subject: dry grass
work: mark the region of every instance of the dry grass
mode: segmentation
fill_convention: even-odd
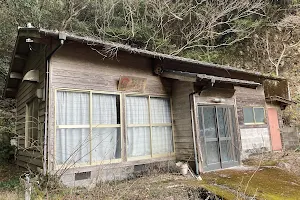
[[[147,174],[139,178],[129,180],[101,183],[94,188],[90,189],[82,188],[62,188],[58,187],[50,190],[43,190],[35,189],[33,199],[56,199],[60,200],[87,199],[163,199],[171,200],[180,199],[200,199],[201,195],[206,194],[206,189],[226,199],[250,199],[255,196],[255,199],[268,199],[272,200],[285,199],[299,199],[300,195],[300,178],[296,174],[300,153],[292,152],[287,152],[283,153],[272,153],[264,155],[260,168],[254,173],[257,166],[261,160],[261,156],[253,156],[246,163],[256,167],[223,170],[202,174],[203,182],[190,177],[185,177],[175,173],[165,173],[159,172]],[[12,200],[16,199],[20,199],[24,192],[20,187],[15,187],[14,178],[19,172],[14,175],[13,167],[0,167],[0,186],[6,186],[0,189],[0,200],[8,199]],[[281,164],[286,162],[287,165]]]
[[[16,200],[21,198],[19,194],[17,193],[19,192],[13,191],[0,191],[0,200]]]
[[[112,182],[99,184],[94,188],[90,190],[83,188],[72,189],[66,190],[58,190],[54,192],[51,192],[47,195],[52,198],[59,199],[121,199],[181,199],[189,199],[189,196],[195,187],[185,183],[191,178],[184,177],[179,175],[171,174],[165,173],[167,174],[159,174],[141,177],[136,179],[129,180],[116,182]]]

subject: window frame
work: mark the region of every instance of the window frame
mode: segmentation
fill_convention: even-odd
[[[133,161],[140,160],[157,158],[166,157],[174,157],[175,155],[175,148],[174,131],[173,114],[172,103],[172,99],[170,96],[164,95],[150,95],[144,94],[127,93],[125,96],[124,105],[125,103],[125,115],[126,115],[126,109],[127,111],[126,104],[126,98],[129,97],[147,97],[148,109],[149,120],[149,124],[128,124],[126,116],[125,116],[125,122],[126,136],[125,141],[126,139],[126,155],[127,161]],[[129,128],[130,127],[149,127],[150,129],[150,155],[143,156],[129,157],[127,153],[127,128]],[[169,153],[153,154],[152,147],[152,135],[153,133],[152,128],[155,127],[160,127],[158,126],[167,127],[165,126],[171,127],[172,131],[172,145],[173,151]],[[151,104],[150,102],[151,98],[162,98],[169,99],[170,107],[171,123],[152,123],[151,116]]]
[[[243,108],[243,117],[245,116],[244,112],[244,108],[251,108],[253,115],[254,122],[245,123],[244,121],[244,125],[261,125],[266,124],[266,118],[265,107],[261,106],[246,106],[244,107]],[[256,122],[255,109],[256,108],[261,108],[263,109],[264,117],[264,122]]]
[[[28,101],[26,102],[25,111],[25,149],[32,148],[36,148],[40,147],[41,143],[39,133],[39,101],[37,97],[33,97],[35,98],[32,98]],[[34,130],[32,128],[30,132],[29,129],[29,123],[33,123],[33,119],[29,120],[29,104],[33,103],[33,110],[36,103],[37,109],[37,114],[36,118],[37,126],[37,140],[38,144],[34,146],[32,146],[32,142],[29,140],[31,139],[33,135],[32,131]]]
[[[70,168],[81,167],[90,166],[94,166],[103,164],[107,164],[118,163],[122,162],[123,156],[123,129],[122,125],[123,117],[123,108],[122,110],[123,105],[121,93],[116,92],[96,91],[92,90],[76,89],[62,88],[58,88],[53,92],[55,92],[54,103],[55,104],[54,109],[54,121],[55,125],[54,136],[54,156],[53,156],[55,164],[55,169],[59,169],[65,165],[65,163],[61,164],[58,164],[56,158],[57,149],[56,145],[57,129],[62,128],[60,129],[83,128],[88,128],[89,130],[89,162],[87,163],[76,163]],[[89,124],[87,125],[57,125],[57,93],[61,91],[64,92],[68,92],[87,93],[89,96]],[[115,127],[120,129],[120,135],[121,151],[120,153],[121,157],[119,158],[108,160],[96,161],[92,161],[92,136],[92,132],[93,128],[115,128]],[[115,95],[119,97],[120,102],[119,102],[120,124],[109,124],[93,125],[93,94],[100,94]]]

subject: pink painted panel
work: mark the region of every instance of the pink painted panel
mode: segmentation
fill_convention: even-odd
[[[275,108],[268,108],[268,117],[270,129],[271,140],[272,146],[272,150],[274,151],[278,151],[282,150],[282,146],[280,132],[278,120],[278,116],[277,111]]]

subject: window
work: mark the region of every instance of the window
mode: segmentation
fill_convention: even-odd
[[[71,163],[78,164],[88,164],[97,163],[105,161],[111,162],[121,158],[120,109],[120,99],[119,95],[88,92],[57,91],[56,114],[56,158],[57,164]]]
[[[244,109],[243,107],[244,119],[244,124],[261,124],[265,123],[265,112],[263,107],[245,107]]]
[[[35,147],[39,146],[38,129],[39,122],[38,124],[38,100],[39,99],[35,98],[34,99],[27,103],[26,106],[26,114],[25,133],[25,146],[26,148],[31,147]]]
[[[170,101],[168,98],[164,98],[139,96],[127,96],[126,99],[127,139],[127,156],[130,157],[150,157],[154,155],[164,154],[168,154],[173,152],[173,142],[172,125],[171,114]]]

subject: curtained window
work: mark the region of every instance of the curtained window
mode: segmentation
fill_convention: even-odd
[[[126,96],[126,109],[127,131],[127,156],[132,157],[149,156],[163,154],[169,154],[173,152],[173,147],[172,124],[171,115],[170,100],[167,98],[163,98],[144,96]]]
[[[110,160],[114,159],[121,158],[121,143],[120,120],[120,100],[119,96],[115,95],[101,94],[94,93],[92,96],[92,130],[92,162],[96,162],[104,160]]]
[[[56,158],[57,164],[73,163],[78,164],[91,164],[91,163],[117,159],[121,157],[120,113],[120,100],[119,95],[105,94],[86,92],[57,91],[56,114]]]

